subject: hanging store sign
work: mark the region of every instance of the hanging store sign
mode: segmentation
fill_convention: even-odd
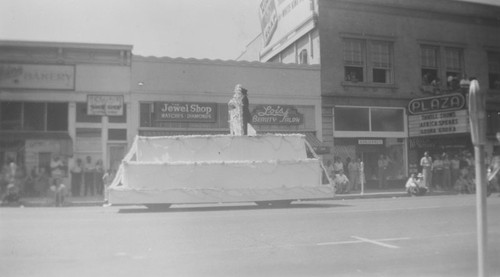
[[[358,139],[358,145],[384,145],[384,139]]]
[[[71,65],[46,65],[24,64],[18,64],[0,63],[0,88],[31,89],[45,89],[68,90],[74,90],[75,80],[75,68]]]
[[[294,106],[268,105],[260,105],[255,108],[251,114],[252,116],[252,124],[255,125],[299,125],[303,123],[303,115],[298,112]]]
[[[430,97],[415,99],[411,100],[408,106],[409,114],[420,114],[436,112],[448,111],[459,110],[465,108],[465,97],[461,94],[456,93],[452,94],[443,95],[435,97]]]
[[[120,95],[113,96],[107,95],[88,95],[87,100],[87,115],[114,116],[123,116],[124,101],[124,97]]]
[[[429,114],[415,115],[409,116],[409,135],[410,137],[448,134],[465,133],[470,131],[468,111],[464,109],[463,110],[443,112]]]
[[[215,122],[217,113],[217,103],[197,103],[175,102],[159,102],[155,104],[154,111],[157,121],[169,121],[192,122]]]

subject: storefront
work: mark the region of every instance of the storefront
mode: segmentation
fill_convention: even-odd
[[[364,173],[366,180],[366,187],[371,188],[375,188],[381,185],[379,181],[383,177],[382,186],[389,187],[401,187],[401,183],[406,180],[407,172],[407,157],[406,114],[404,108],[390,107],[336,106],[333,108],[334,140],[333,156],[340,158],[345,165],[348,159],[353,160],[359,158],[364,162]],[[383,173],[379,170],[379,160],[381,157],[387,160],[387,166],[382,167]]]
[[[76,159],[84,159],[88,156],[92,157],[93,166],[101,159],[105,170],[117,165],[128,148],[127,104],[130,84],[130,62],[131,46],[94,44],[9,41],[0,41],[0,162],[4,176],[11,162],[16,164],[16,178],[23,180],[30,175],[34,178],[44,175],[51,179],[39,188],[31,187],[23,189],[25,195],[44,195],[53,179],[54,168],[51,168],[51,162],[60,160],[62,164],[57,168],[57,176],[62,176],[64,183],[69,187],[71,183],[71,167]]]
[[[75,67],[70,65],[47,65],[16,63],[0,63],[0,88],[1,92],[0,105],[0,130],[2,134],[0,138],[0,161],[3,167],[9,166],[10,163],[15,163],[18,168],[18,176],[25,176],[44,169],[49,175],[50,169],[50,163],[53,157],[58,156],[65,160],[73,155],[73,142],[68,130],[69,124],[69,101],[63,98],[57,99],[51,96],[63,91],[75,90]],[[66,169],[62,177],[67,177]]]
[[[205,134],[229,134],[228,113],[228,108],[227,103],[191,102],[140,102],[140,127],[139,135],[146,136],[159,136]],[[314,106],[273,105],[250,104],[251,118],[251,124],[256,130],[258,134],[269,133],[301,133],[306,135],[306,139],[311,145],[317,154],[325,154],[329,152],[330,148],[326,146],[317,139],[314,131],[308,130],[307,126],[314,125]]]
[[[456,93],[432,97],[428,97],[411,100],[408,106],[408,110],[410,114],[408,118],[409,136],[409,167],[411,173],[420,172],[421,168],[419,163],[425,152],[428,152],[431,157],[441,156],[446,153],[450,158],[456,155],[466,152],[473,153],[473,149],[470,136],[470,132],[469,117],[465,97],[461,94]]]
[[[319,155],[327,153],[331,149],[318,139],[321,135],[321,104],[318,66],[272,64],[224,61],[214,61],[189,59],[147,58],[135,56],[132,66],[133,71],[132,78],[133,89],[131,102],[139,104],[131,106],[133,112],[137,107],[138,135],[145,136],[190,135],[217,134],[229,134],[228,102],[232,96],[235,85],[239,84],[248,89],[250,102],[251,122],[258,134],[271,133],[298,133],[305,134],[308,141]]]

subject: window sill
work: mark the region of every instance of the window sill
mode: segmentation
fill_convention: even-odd
[[[356,82],[342,81],[341,84],[342,86],[347,87],[353,87],[370,88],[374,88],[378,89],[381,88],[392,89],[396,89],[399,87],[395,84],[379,83],[378,83]]]

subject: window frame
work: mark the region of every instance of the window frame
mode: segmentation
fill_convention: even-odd
[[[342,47],[343,51],[342,55],[344,72],[344,82],[351,83],[355,83],[391,86],[395,84],[394,79],[394,50],[394,39],[371,37],[354,37],[346,36],[342,38]],[[377,71],[383,75],[383,83],[377,76]]]

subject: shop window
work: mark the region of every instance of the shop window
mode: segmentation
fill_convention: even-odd
[[[108,129],[108,140],[115,141],[126,141],[127,139],[127,130],[125,129]]]
[[[152,125],[152,103],[140,103],[140,127],[151,127]]]
[[[25,102],[24,105],[24,111],[23,115],[24,125],[23,130],[29,130],[44,131],[46,123],[46,103],[35,103]]]
[[[0,129],[5,130],[18,130],[22,129],[22,102],[0,102]]]
[[[391,132],[404,132],[404,115],[402,109],[391,109],[371,108],[371,121],[372,131]]]
[[[337,107],[334,109],[335,129],[337,131],[369,131],[369,108],[351,108]]]
[[[308,64],[308,53],[306,49],[304,49],[300,51],[299,56],[299,64]]]
[[[108,121],[111,123],[126,123],[127,114],[126,110],[127,112],[126,104],[123,104],[123,114],[120,116],[110,116],[108,117]]]
[[[77,103],[76,106],[76,122],[85,123],[101,123],[102,117],[98,115],[88,115],[87,110],[87,103]]]
[[[68,131],[68,103],[47,103],[47,131]]]
[[[500,90],[500,52],[488,52],[488,68],[489,72],[488,73],[489,85],[489,89]]]

